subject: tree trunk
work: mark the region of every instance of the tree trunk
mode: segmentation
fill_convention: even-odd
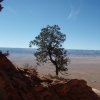
[[[55,65],[56,71],[56,72],[57,77],[59,72],[57,62],[53,60],[51,54],[50,50],[48,50],[49,58],[50,56],[50,61]]]
[[[58,66],[56,64],[56,73],[57,77],[59,73],[58,70]]]

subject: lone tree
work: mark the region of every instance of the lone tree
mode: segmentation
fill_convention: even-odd
[[[34,45],[38,46],[38,48],[34,55],[35,55],[37,61],[39,62],[43,62],[43,63],[48,61],[49,59],[52,62],[55,67],[56,71],[56,75],[58,76],[59,72],[66,72],[68,69],[65,67],[68,65],[69,59],[67,56],[67,49],[66,51],[63,47],[62,49],[62,44],[66,39],[66,35],[64,34],[60,31],[60,27],[58,25],[50,26],[49,25],[45,28],[42,28],[40,34],[37,36],[36,36],[34,40],[30,41],[29,47],[30,45],[30,48],[33,44]]]
[[[0,12],[3,8],[1,4],[1,2],[4,0],[0,0]]]

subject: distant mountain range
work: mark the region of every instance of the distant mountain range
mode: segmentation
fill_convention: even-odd
[[[77,57],[99,57],[100,55],[100,50],[84,50],[72,49],[68,49],[68,56],[70,56],[74,57],[72,56]],[[13,53],[20,54],[35,54],[33,53],[37,50],[33,48],[0,48],[1,51],[4,52],[9,51],[10,54],[15,54]]]

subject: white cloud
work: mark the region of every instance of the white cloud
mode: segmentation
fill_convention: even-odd
[[[77,19],[79,14],[80,14],[81,7],[83,3],[83,0],[79,1],[81,0],[75,0],[77,1],[71,0],[69,0],[69,5],[67,15],[67,19],[70,20],[76,20]]]
[[[80,9],[78,7],[77,9],[73,6],[71,5],[69,9],[69,12],[67,16],[67,19],[70,20],[70,19],[75,20],[77,19],[80,12]]]

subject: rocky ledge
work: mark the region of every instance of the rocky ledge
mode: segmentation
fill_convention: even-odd
[[[37,75],[26,70],[19,69],[15,67],[12,63],[4,54],[0,53],[0,100],[100,100],[100,98],[93,92],[91,87],[88,86],[86,81],[82,80],[75,79],[67,80],[60,80],[59,82],[55,83],[54,83],[52,79],[48,79],[44,80],[45,79],[40,79]],[[45,84],[47,85],[42,85]]]

